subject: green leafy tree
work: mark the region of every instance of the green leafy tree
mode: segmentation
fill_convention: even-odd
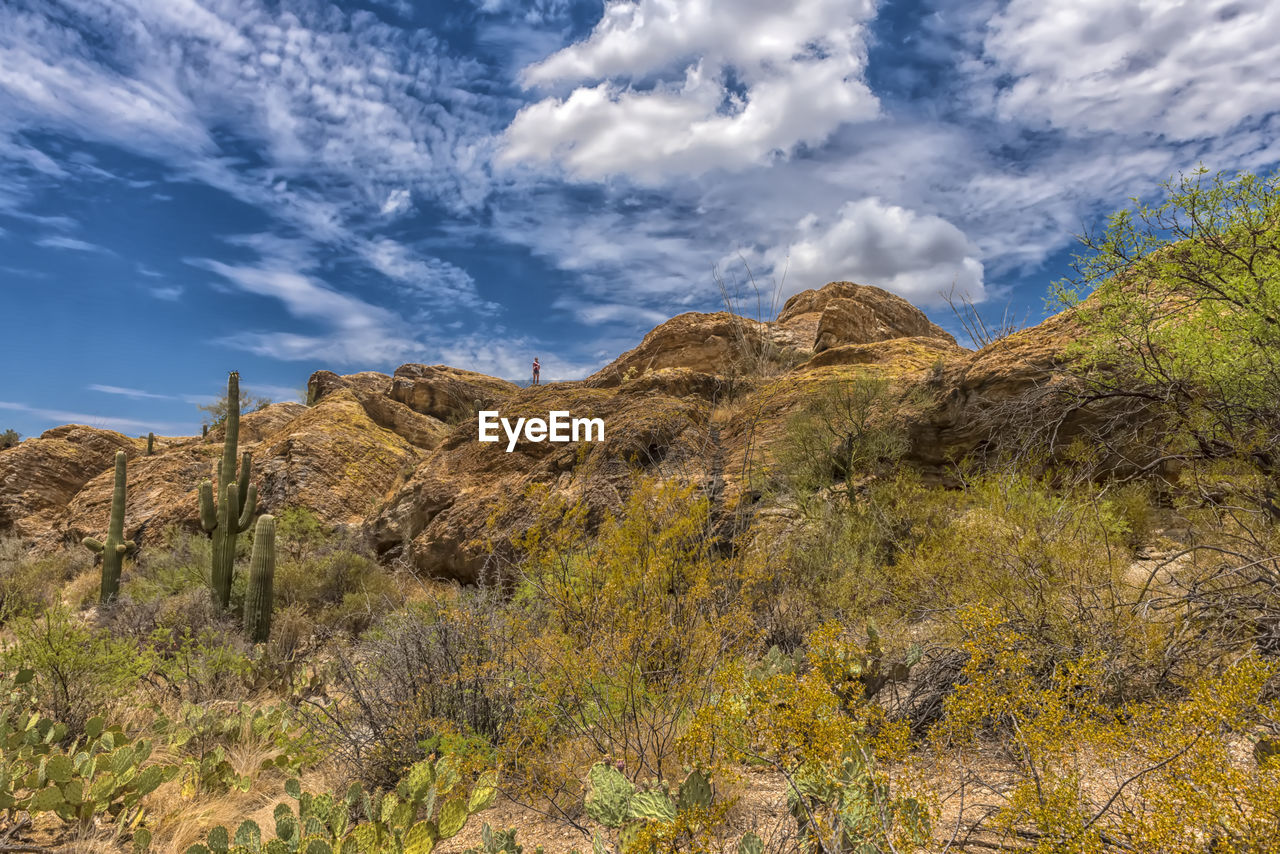
[[[1273,477],[1278,463],[1274,450],[1280,435],[1280,172],[1267,176],[1210,174],[1204,167],[1163,184],[1164,200],[1152,206],[1133,199],[1134,207],[1112,215],[1104,232],[1080,237],[1086,252],[1076,257],[1073,276],[1055,285],[1055,299],[1069,307],[1085,333],[1074,347],[1079,405],[1090,407],[1101,418],[1097,438],[1114,443],[1118,424],[1126,426],[1121,442],[1146,451],[1139,463],[1153,471],[1160,463],[1196,464],[1211,461],[1247,461]]]
[[[854,502],[857,486],[863,476],[888,472],[909,448],[908,438],[897,416],[900,400],[890,382],[884,379],[858,376],[851,379],[834,379],[821,386],[802,412],[790,420],[786,440],[779,449],[776,475],[794,496],[802,497],[835,484],[841,484],[850,502]]]
[[[206,414],[202,422],[211,429],[221,426],[225,421],[228,413],[227,396],[223,394],[209,404],[198,405],[198,409]],[[239,395],[240,405],[240,412],[245,413],[257,411],[273,403],[268,397],[251,395],[242,390]]]
[[[21,440],[21,435],[16,431],[12,429],[7,429],[0,433],[0,450],[7,449],[16,446]]]

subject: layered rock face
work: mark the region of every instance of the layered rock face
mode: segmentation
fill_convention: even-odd
[[[585,384],[591,387],[615,387],[637,376],[666,369],[683,369],[714,376],[726,377],[750,372],[767,337],[768,325],[727,312],[705,313],[690,312],[671,319],[648,333],[637,347],[625,353],[604,368],[587,378]]]
[[[833,282],[820,289],[803,291],[787,300],[777,319],[777,325],[808,338],[811,351],[815,353],[848,344],[868,344],[900,338],[929,338],[955,345],[955,340],[950,334],[930,321],[920,310],[902,298],[876,287],[846,282]]]
[[[521,443],[509,454],[502,445],[478,443],[475,421],[462,424],[418,467],[412,478],[368,523],[370,539],[379,555],[402,559],[420,572],[467,581],[475,580],[489,564],[492,550],[529,525],[548,496],[586,502],[588,523],[593,525],[621,507],[636,473],[651,472],[694,479],[705,476],[707,405],[701,401],[671,397],[661,393],[625,394],[579,387],[543,387],[525,390],[506,401],[501,410],[504,418],[545,417],[550,410],[565,410],[580,418],[601,418],[606,425],[604,441],[559,443]]]
[[[450,423],[474,417],[478,410],[491,408],[509,397],[520,388],[513,383],[482,374],[441,365],[428,366],[408,363],[395,370],[390,391],[390,397],[417,412]]]
[[[57,541],[54,533],[67,517],[69,503],[94,476],[114,465],[115,454],[122,449],[132,458],[145,449],[145,441],[132,439],[116,432],[79,425],[66,425],[49,430],[0,453],[0,535],[16,536],[47,544]]]
[[[637,346],[585,380],[524,389],[503,379],[440,365],[403,365],[393,374],[316,372],[308,382],[308,405],[279,403],[241,418],[241,449],[251,451],[263,512],[305,505],[327,524],[360,533],[384,560],[399,562],[427,575],[471,582],[488,570],[501,571],[505,542],[528,526],[547,501],[581,501],[593,526],[622,506],[638,475],[653,475],[693,485],[712,497],[716,512],[737,512],[751,504],[750,476],[786,433],[789,420],[823,387],[865,376],[887,378],[900,396],[913,446],[908,461],[926,472],[941,472],[954,456],[983,452],[1003,430],[991,415],[1061,379],[1060,368],[1075,330],[1062,315],[977,352],[965,350],[914,306],[879,288],[838,281],[791,297],[774,321],[751,320],[724,312],[682,314],[653,329]],[[197,531],[197,484],[213,475],[222,437],[162,438],[154,456],[144,457],[145,441],[87,427],[65,426],[0,453],[0,536],[17,536],[47,548],[104,528],[110,504],[112,459],[120,448],[130,455],[126,534],[146,548],[171,524]],[[603,442],[519,443],[515,449],[477,441],[476,409],[498,409],[505,418],[544,417],[554,409],[604,420]]]
[[[423,453],[405,438],[376,424],[353,393],[342,388],[311,407],[296,405],[297,415],[265,433],[259,433],[279,413],[250,413],[242,416],[240,449],[254,453],[254,481],[258,487],[260,511],[276,513],[288,507],[305,506],[331,527],[359,528],[365,517],[380,505],[389,490],[406,478]],[[191,440],[166,452],[130,460],[126,513],[126,536],[144,545],[155,541],[168,525],[198,532],[198,485],[203,479],[213,480],[222,447],[221,438],[211,438],[207,441]],[[109,516],[114,474],[105,467],[70,499],[63,525],[50,531],[49,537],[70,543],[103,527]],[[262,435],[255,441],[247,436]]]

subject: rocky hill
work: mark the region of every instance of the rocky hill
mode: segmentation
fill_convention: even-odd
[[[522,388],[500,379],[446,366],[403,365],[391,376],[370,372],[342,376],[322,370],[309,379],[309,404],[276,404],[242,417],[241,449],[254,452],[256,481],[264,511],[304,504],[326,523],[361,533],[383,559],[403,561],[425,574],[471,581],[485,568],[485,542],[518,530],[545,494],[531,495],[530,487],[544,485],[551,495],[584,500],[593,524],[622,503],[638,469],[691,483],[711,496],[722,517],[749,515],[753,499],[746,475],[756,462],[766,460],[792,415],[828,381],[863,376],[886,377],[900,398],[912,446],[906,460],[930,477],[945,477],[948,460],[989,449],[1012,403],[1053,382],[1072,336],[1071,322],[1062,315],[975,352],[963,348],[910,303],[878,288],[839,281],[792,296],[774,321],[760,322],[724,312],[682,314],[656,327],[634,348],[585,380]],[[197,484],[214,472],[221,436],[158,438],[154,455],[146,456],[145,442],[110,431],[69,424],[0,452],[0,536],[16,536],[44,548],[72,542],[107,525],[114,454],[123,449],[130,459],[126,534],[145,546],[170,524],[197,529]],[[475,412],[498,408],[503,417],[544,416],[553,409],[605,420],[605,440],[591,443],[520,443],[512,454],[502,445],[478,443]]]

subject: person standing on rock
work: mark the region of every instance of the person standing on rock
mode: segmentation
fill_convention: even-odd
[[[538,357],[535,357],[532,365],[532,385],[537,386],[540,384],[540,365]]]

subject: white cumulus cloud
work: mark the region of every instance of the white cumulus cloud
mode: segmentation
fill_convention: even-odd
[[[719,168],[740,169],[788,155],[801,145],[820,145],[843,123],[875,118],[880,106],[863,79],[867,59],[865,26],[876,10],[872,0],[803,0],[787,4],[755,0],[615,0],[606,5],[603,17],[588,37],[527,68],[522,76],[526,86],[572,86],[566,98],[549,97],[522,108],[505,132],[499,163],[559,164],[575,177],[593,180],[620,173],[641,182],[658,183],[673,176],[701,174]]]
[[[977,302],[984,298],[983,266],[974,247],[959,228],[938,216],[922,214],[872,197],[843,205],[835,217],[824,219],[811,215],[799,222],[794,241],[767,254],[774,270],[787,269],[788,294],[829,281],[846,280],[882,287],[919,305],[938,305],[942,294],[953,288]]]

